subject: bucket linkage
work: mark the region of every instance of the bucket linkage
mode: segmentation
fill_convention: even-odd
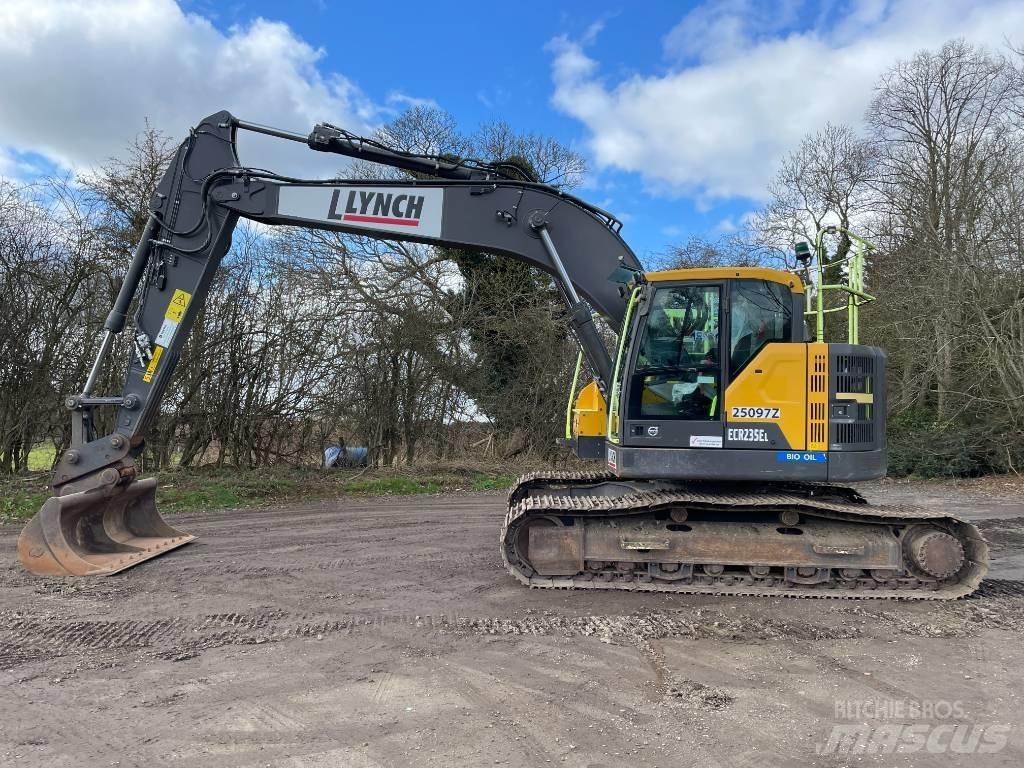
[[[158,512],[155,499],[157,482],[155,478],[138,479],[134,457],[141,449],[141,441],[133,447],[131,439],[117,432],[98,439],[92,426],[91,405],[95,403],[121,402],[121,398],[88,398],[84,395],[67,399],[66,405],[72,412],[72,444],[55,466],[51,495],[22,531],[17,546],[19,560],[26,570],[38,576],[93,576],[114,574],[190,542],[196,538],[171,527]]]

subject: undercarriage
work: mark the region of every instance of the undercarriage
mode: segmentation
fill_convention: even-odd
[[[622,480],[609,473],[543,472],[523,476],[509,493],[509,507],[501,537],[501,554],[508,570],[522,583],[531,587],[605,589],[729,595],[920,599],[940,600],[964,597],[976,589],[988,570],[988,547],[977,528],[971,523],[912,507],[871,505],[852,488],[808,483],[710,483]]]

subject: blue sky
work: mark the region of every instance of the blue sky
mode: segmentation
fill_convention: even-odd
[[[483,122],[501,118],[521,129],[549,134],[584,150],[580,123],[551,106],[551,65],[554,54],[547,49],[551,40],[561,35],[578,40],[599,24],[602,28],[595,41],[600,50],[610,52],[611,72],[623,78],[659,65],[663,37],[696,3],[650,3],[639,13],[625,11],[629,4],[593,2],[552,3],[529,1],[509,5],[451,1],[360,4],[310,0],[283,3],[266,0],[231,5],[198,0],[183,5],[208,17],[224,30],[259,16],[286,21],[304,40],[324,50],[321,69],[346,73],[373,99],[384,103],[391,94],[430,99],[454,115],[462,127],[471,129]],[[579,190],[584,197],[625,218],[624,235],[641,257],[693,233],[716,234],[721,220],[740,215],[751,206],[748,201],[723,201],[707,211],[698,211],[693,201],[646,194],[638,174],[608,170],[590,177],[597,186]],[[273,122],[273,115],[259,118]]]
[[[763,203],[766,187],[781,157],[827,121],[859,123],[878,75],[900,59],[956,36],[995,48],[1004,47],[1006,34],[1024,29],[1024,4],[1018,0],[783,0],[771,3],[737,0],[680,3],[534,2],[499,4],[439,1],[360,3],[309,0],[233,3],[185,0],[3,0],[0,17],[0,175],[29,178],[40,170],[87,168],[118,152],[142,127],[144,119],[176,136],[203,115],[224,107],[253,120],[305,132],[318,119],[368,132],[413,99],[430,100],[452,113],[466,131],[497,117],[523,129],[552,135],[584,152],[593,168],[580,194],[623,218],[625,237],[644,260],[693,234],[714,238],[741,225],[744,216]],[[255,140],[242,147],[244,160],[284,171],[326,175],[322,156]]]

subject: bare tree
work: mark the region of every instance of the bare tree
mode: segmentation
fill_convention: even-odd
[[[812,241],[819,229],[828,223],[847,230],[856,222],[859,228],[869,222],[869,215],[876,206],[876,198],[871,185],[877,169],[877,147],[869,141],[857,136],[851,127],[828,124],[825,128],[804,138],[799,148],[785,157],[769,189],[770,203],[754,216],[752,223],[757,241],[765,250],[791,262],[794,243],[799,240]],[[850,240],[843,235],[834,256],[836,263],[846,257],[850,247]]]
[[[36,443],[50,437],[57,450],[67,443],[62,399],[84,374],[94,347],[91,329],[97,321],[96,294],[102,294],[104,276],[87,207],[62,178],[27,188],[0,181],[0,299],[6,311],[0,336],[0,471],[13,472],[25,470],[29,453]]]
[[[1024,370],[1021,366],[1024,332],[1024,198],[1020,181],[1024,170],[1024,68],[1007,57],[953,40],[935,51],[921,51],[883,74],[867,114],[868,133],[863,138],[847,127],[830,126],[808,137],[782,164],[770,191],[770,202],[753,220],[756,239],[767,250],[791,250],[794,240],[809,240],[822,225],[833,224],[867,234],[880,246],[869,267],[869,290],[881,299],[863,313],[862,336],[888,351],[891,465],[896,472],[963,473],[1015,468],[1024,458]],[[825,275],[832,283],[851,243],[841,238]],[[826,338],[836,338],[835,329],[826,325]]]
[[[939,421],[952,419],[964,401],[958,393],[973,390],[960,374],[974,357],[980,340],[975,332],[979,297],[968,287],[976,283],[979,255],[998,245],[997,221],[991,214],[1015,155],[1011,109],[1014,104],[1015,73],[1005,58],[970,46],[962,41],[951,41],[935,52],[921,52],[884,74],[868,112],[868,122],[881,155],[879,188],[886,202],[889,251],[903,253],[910,271],[894,272],[893,280],[913,279],[919,289],[913,295],[914,336],[921,356],[911,366],[925,374],[917,397],[933,397]]]
[[[506,121],[494,121],[483,125],[471,139],[471,145],[480,156],[487,159],[505,161],[515,158],[524,159],[538,180],[564,189],[572,189],[581,183],[587,170],[587,163],[583,156],[565,144],[551,137],[535,133],[525,133],[517,131]]]
[[[732,266],[760,266],[772,257],[750,238],[745,231],[713,241],[699,236],[692,236],[681,244],[670,246],[658,259],[658,267],[664,269],[696,268]]]

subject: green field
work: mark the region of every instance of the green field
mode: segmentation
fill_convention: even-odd
[[[158,500],[161,511],[183,513],[278,504],[346,496],[408,495],[466,491],[471,492],[503,490],[512,484],[516,473],[450,467],[434,469],[374,470],[365,471],[275,467],[255,470],[203,468],[186,470],[178,468],[157,474],[159,481]],[[41,470],[22,476],[0,478],[0,521],[27,520],[36,512],[48,496],[50,457],[43,457]]]
[[[33,472],[40,471],[44,471],[48,472],[53,466],[55,457],[55,451],[52,446],[37,446],[29,452],[28,465],[29,470]]]

